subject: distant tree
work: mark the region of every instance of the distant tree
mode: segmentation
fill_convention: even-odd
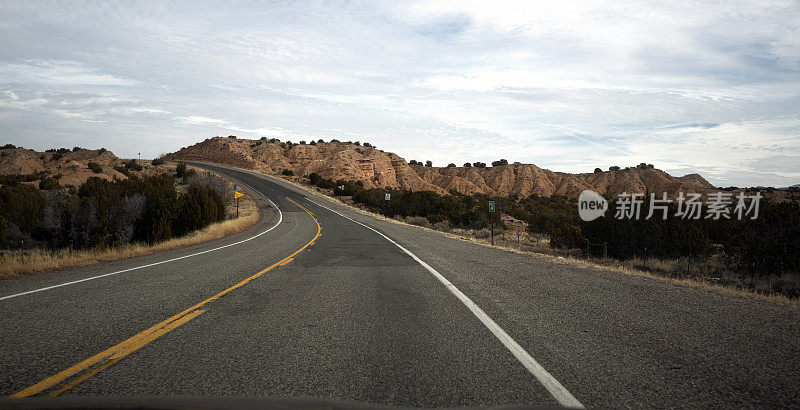
[[[103,169],[102,170],[102,166],[94,162],[89,162],[87,165],[89,169],[90,169],[96,173],[101,173]]]
[[[425,162],[425,166],[427,167],[431,167],[433,166],[432,161],[428,160]]]
[[[42,190],[51,190],[60,188],[60,185],[58,181],[54,178],[44,177],[39,182],[39,189]]]
[[[157,166],[162,165],[164,162],[164,156],[163,154],[153,159],[151,162],[152,165]]]
[[[317,145],[317,142],[313,140],[311,140],[309,144],[310,145]]]
[[[462,166],[467,167],[472,167],[472,164],[468,162],[467,162]]]
[[[98,154],[101,154],[107,152],[107,149],[105,148],[101,148],[98,150]]]
[[[337,139],[332,139],[331,141],[332,143],[336,143],[341,142]]]
[[[320,139],[317,140],[317,143],[324,143],[324,140],[320,138]]]
[[[175,178],[183,178],[186,174],[187,170],[187,166],[185,163],[181,162],[176,166]]]
[[[650,169],[654,168],[654,165],[652,164],[647,164],[647,168],[651,168]]]
[[[287,176],[293,176],[294,174],[293,170],[285,169],[281,172],[282,175]]]
[[[235,139],[238,137],[234,135],[229,135],[228,138]]]
[[[620,167],[618,166],[611,166],[610,168],[609,166],[609,171],[619,171],[620,169]]]
[[[267,138],[266,136],[265,136],[263,136],[259,139],[263,141],[268,139]]]
[[[82,150],[83,148],[76,146],[72,149],[72,152],[76,152]]]
[[[486,163],[480,162],[476,162],[472,164],[474,165],[472,166],[480,168],[484,168],[486,167]]]
[[[372,145],[370,143],[366,142],[364,142],[363,145],[365,147],[372,147]]]
[[[456,167],[456,164],[455,163],[451,163],[446,166],[448,167]]]
[[[361,145],[359,141],[355,141],[354,143],[355,145],[359,145],[360,146]]]
[[[419,165],[419,162],[413,159],[408,162],[411,165]]]
[[[306,141],[304,140],[300,140],[299,143],[299,145],[305,145],[306,143]]]
[[[11,144],[5,144],[4,146],[0,147],[0,149],[13,149],[18,148],[15,145]]]
[[[603,172],[601,168],[595,168],[594,173],[601,173]]]
[[[508,165],[508,161],[505,159],[501,159],[497,161],[493,161],[492,164],[493,167],[504,165]]]

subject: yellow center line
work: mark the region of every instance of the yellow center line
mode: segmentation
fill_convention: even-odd
[[[10,396],[11,397],[25,397],[43,394],[50,396],[56,396],[74,387],[106,369],[152,341],[186,323],[203,313],[202,307],[239,288],[274,268],[289,263],[299,253],[314,243],[321,234],[322,227],[314,215],[305,208],[290,198],[286,197],[291,202],[309,214],[317,225],[316,235],[302,247],[283,259],[255,274],[203,301],[102,352],[91,357]]]

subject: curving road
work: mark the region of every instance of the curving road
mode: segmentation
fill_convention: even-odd
[[[602,407],[783,407],[800,405],[800,315],[796,308],[562,263],[549,258],[499,251],[367,216],[272,178],[218,166],[202,165],[242,182],[264,210],[262,219],[252,228],[217,241],[121,261],[0,281],[0,393],[5,396],[208,396],[307,397],[404,406],[463,406],[526,404]]]

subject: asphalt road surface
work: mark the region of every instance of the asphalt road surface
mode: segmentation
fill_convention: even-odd
[[[551,258],[505,252],[446,237],[434,232],[376,219],[274,179],[237,170],[208,166],[245,184],[264,211],[262,219],[252,228],[216,241],[142,257],[0,281],[0,393],[5,396],[191,396],[310,397],[399,406],[446,407],[512,404],[563,405],[598,407],[800,407],[800,315],[795,308],[655,280],[571,265]]]

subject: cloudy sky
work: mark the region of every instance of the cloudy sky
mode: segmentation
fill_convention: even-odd
[[[0,141],[37,149],[66,146],[105,147],[122,156],[154,157],[215,135],[266,136],[295,141],[314,138],[367,141],[409,159],[433,160],[436,165],[506,159],[569,172],[591,172],[594,168],[647,162],[676,175],[699,172],[716,185],[790,185],[800,183],[800,1],[639,2],[499,1],[235,2],[150,2],[12,1],[0,2]]]

